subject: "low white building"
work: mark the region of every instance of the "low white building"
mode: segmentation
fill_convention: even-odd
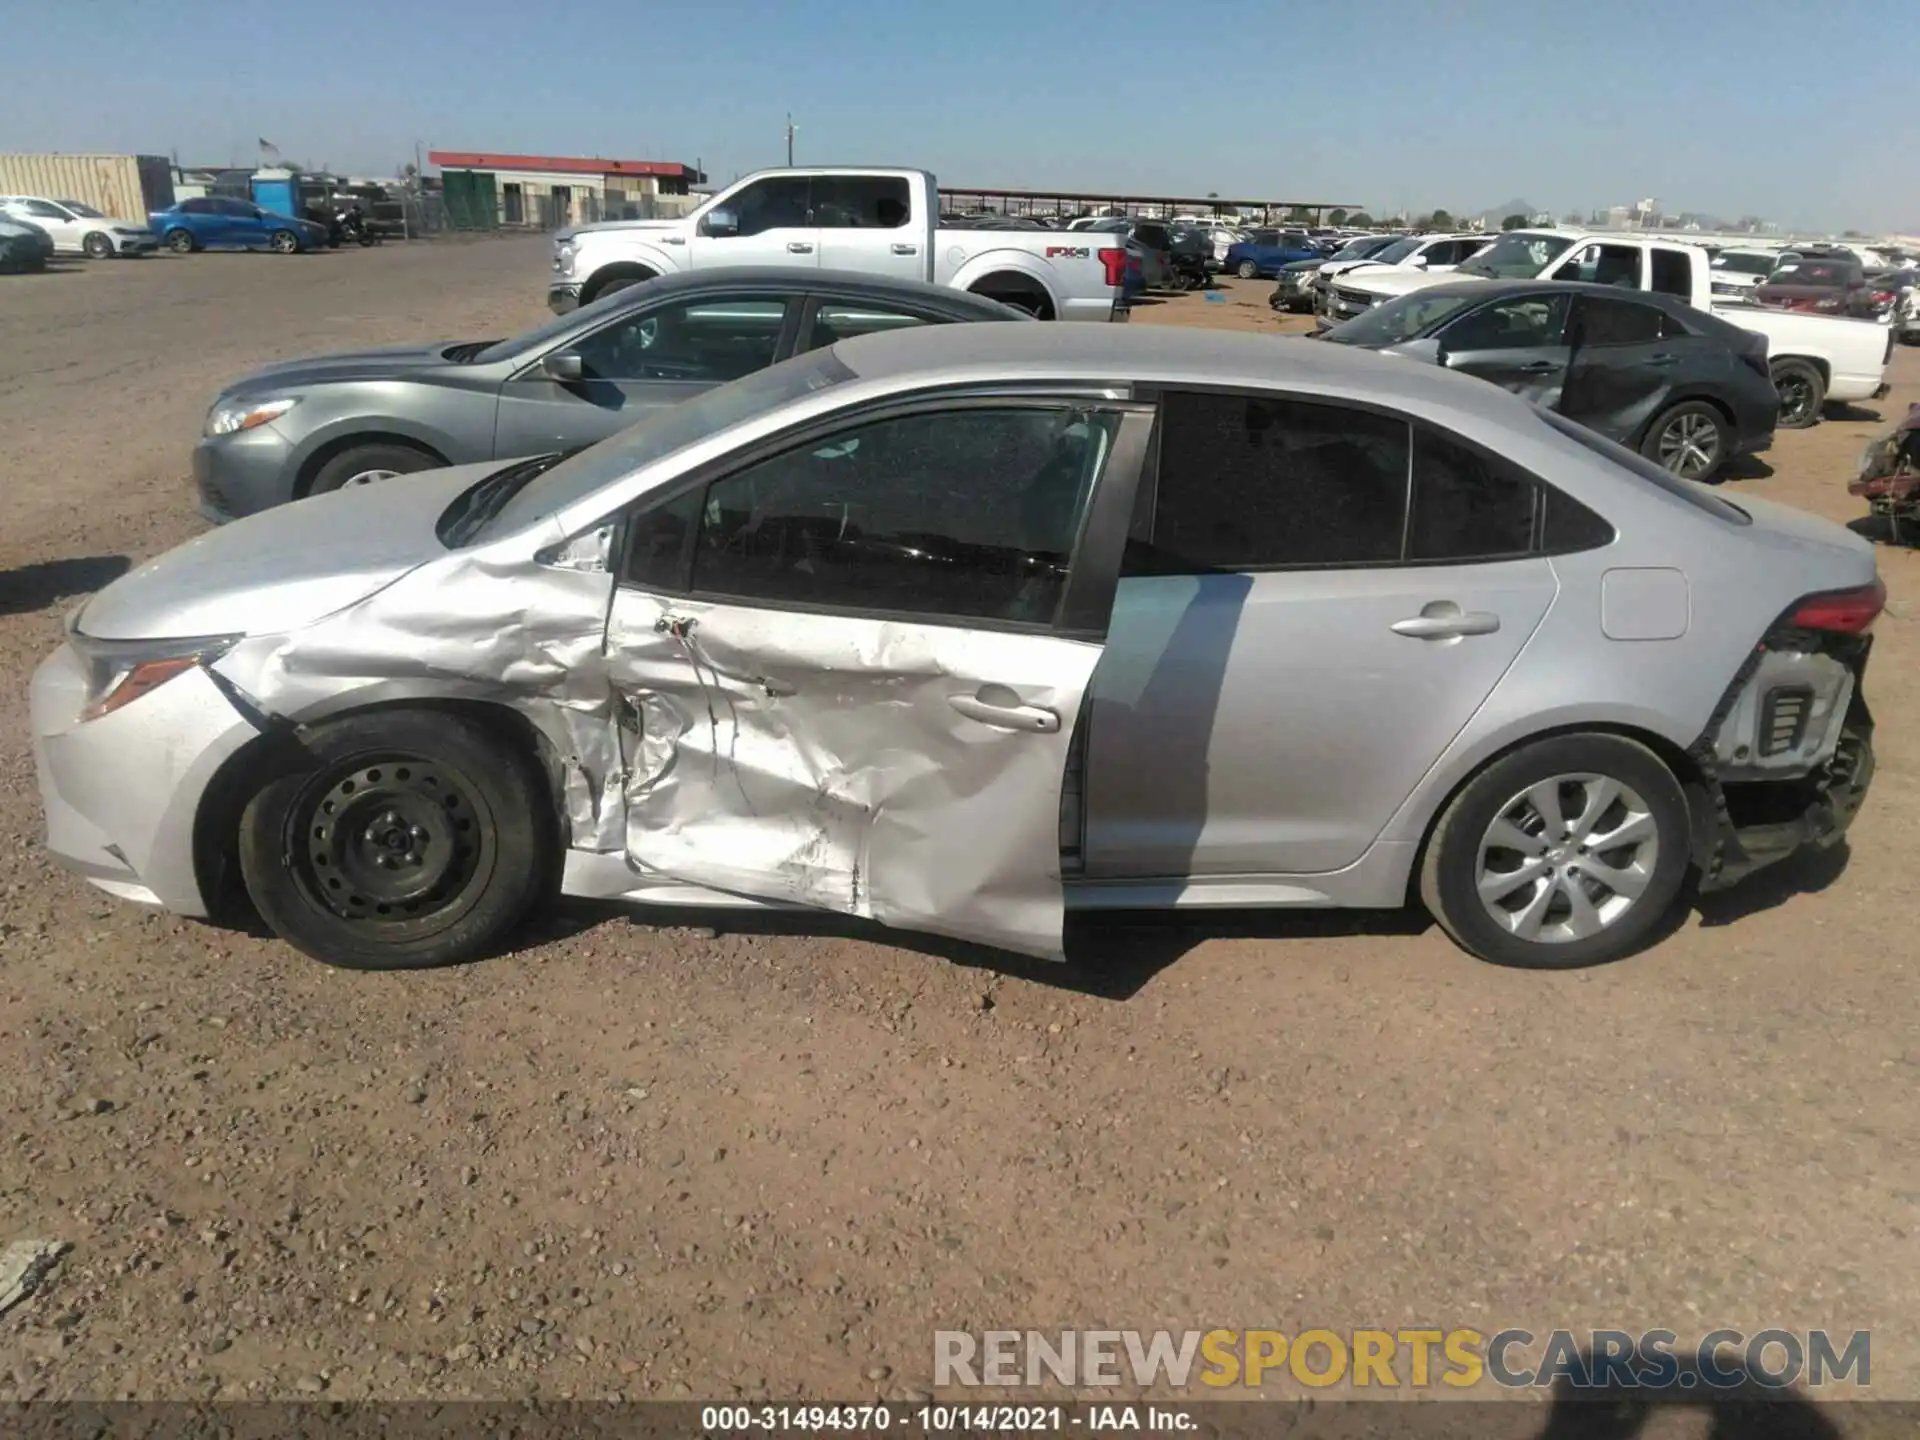
[[[694,167],[674,162],[431,150],[428,160],[440,169],[443,192],[450,212],[491,212],[497,225],[551,228],[596,220],[677,215],[692,207],[691,186],[704,183],[706,176]]]

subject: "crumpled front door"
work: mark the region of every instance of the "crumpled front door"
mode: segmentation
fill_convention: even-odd
[[[608,617],[607,674],[629,709],[625,831],[630,864],[662,876],[755,899],[811,906],[1050,958],[1062,953],[1061,796],[1072,736],[1103,645],[1152,412],[1115,401],[1025,397],[914,403],[777,452],[644,509],[628,527],[633,536],[673,536],[657,554],[637,539]],[[785,599],[733,599],[755,588]]]

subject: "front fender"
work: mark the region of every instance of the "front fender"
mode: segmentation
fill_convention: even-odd
[[[294,449],[291,463],[298,474],[314,457],[341,440],[358,435],[398,437],[429,449],[443,457],[450,466],[494,459],[492,419],[483,427],[465,435],[407,417],[375,411],[359,410],[329,418],[309,428]]]
[[[589,251],[584,249],[575,266],[572,278],[581,283],[583,294],[587,293],[601,273],[615,266],[641,266],[659,275],[673,274],[688,268],[685,246],[671,248],[622,238],[618,241],[604,240]]]
[[[1033,280],[1045,290],[1057,308],[1063,296],[1057,271],[1029,252],[1012,248],[995,248],[973,256],[954,274],[948,283],[953,289],[970,290],[982,279],[994,274],[1017,273]]]

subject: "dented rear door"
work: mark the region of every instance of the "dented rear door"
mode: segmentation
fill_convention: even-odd
[[[1104,638],[1151,414],[1108,397],[1061,395],[927,400],[789,437],[656,498],[632,517],[607,635],[609,673],[627,709],[626,837],[630,862],[653,874],[758,899],[812,906],[1046,957],[1061,954],[1060,801],[1068,748]]]

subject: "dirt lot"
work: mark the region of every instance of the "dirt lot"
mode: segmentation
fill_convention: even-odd
[[[193,533],[188,451],[219,382],[265,360],[391,340],[495,337],[543,318],[543,246],[518,239],[309,257],[167,256],[0,281],[0,429],[7,465],[0,590],[0,1238],[55,1236],[74,1246],[40,1293],[0,1321],[0,1395],[23,1396],[898,1395],[928,1387],[935,1328],[1387,1327],[1872,1328],[1875,1392],[1920,1398],[1920,1035],[1911,818],[1920,799],[1918,560],[1882,551],[1892,601],[1869,676],[1882,768],[1848,855],[1759,879],[1707,908],[1657,951],[1602,971],[1543,976],[1476,964],[1415,917],[1250,916],[1209,924],[1107,923],[1079,930],[1070,967],[997,968],[933,945],[851,931],[655,928],[623,916],[569,913],[512,957],[451,972],[395,976],[336,974],[269,942],[151,915],[109,900],[42,858],[23,690],[73,597]],[[1842,483],[1874,418],[1865,411],[1794,434],[1731,488],[1853,518]],[[1280,330],[1259,283],[1148,307],[1135,320]],[[1907,351],[1887,410],[1920,399],[1920,352]]]

